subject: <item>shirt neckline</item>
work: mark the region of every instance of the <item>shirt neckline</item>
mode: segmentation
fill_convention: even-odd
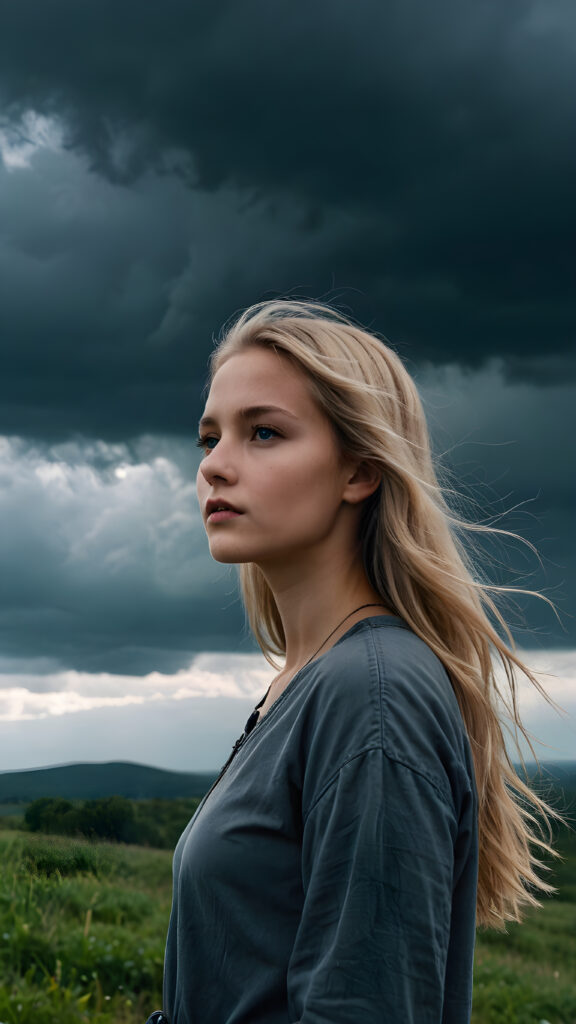
[[[301,676],[324,658],[334,649],[352,634],[368,624],[374,626],[384,625],[410,629],[408,625],[401,617],[390,614],[365,616],[346,630],[342,635],[328,650],[300,668],[292,677],[285,688],[272,704],[264,716],[259,718],[254,726],[246,736],[243,746],[248,742],[252,736],[256,733],[283,702],[285,697],[290,693]]]

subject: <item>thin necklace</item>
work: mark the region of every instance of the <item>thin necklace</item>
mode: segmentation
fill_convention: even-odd
[[[346,616],[345,617],[326,638],[320,646],[302,667],[306,667],[316,656],[322,648],[346,620],[358,611],[368,607],[387,607],[381,603],[373,603],[371,604],[365,604],[355,609]]]
[[[367,603],[356,608],[345,616],[325,639],[320,646],[301,667],[297,672],[301,671],[305,667],[315,658],[325,645],[337,631],[345,621],[358,611],[370,607],[386,607],[386,605],[379,603]],[[254,711],[250,717],[247,724],[248,729],[244,731],[251,731],[255,724],[259,716],[259,709],[264,703],[273,685],[271,684],[262,700],[256,706]]]
[[[231,754],[225,764],[222,768],[217,778],[210,788],[204,799],[205,800],[215,787],[224,774],[248,735],[257,723],[259,716],[259,709],[263,704],[270,691],[272,684],[271,684],[265,695],[257,705],[248,720],[242,734],[234,744]],[[381,607],[386,608],[386,605],[382,603],[369,603],[358,607],[349,613],[344,618],[326,638],[320,646],[302,667],[306,667],[313,660],[323,647],[345,621],[358,611],[368,607]]]

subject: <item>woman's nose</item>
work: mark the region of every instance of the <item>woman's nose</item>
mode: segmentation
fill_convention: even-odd
[[[222,440],[219,440],[215,448],[208,451],[204,457],[200,464],[200,471],[207,482],[211,484],[214,481],[219,479],[234,483],[237,478],[237,469],[230,445],[223,444]]]

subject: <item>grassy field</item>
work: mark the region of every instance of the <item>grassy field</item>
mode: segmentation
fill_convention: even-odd
[[[163,950],[171,897],[171,852],[79,842],[57,837],[41,837],[10,831],[0,833],[0,956],[1,960],[0,1017],[2,1024],[75,1024],[89,1020],[98,1024],[142,1024],[152,1009],[160,1008]]]
[[[474,984],[473,1024],[576,1024],[576,834],[565,831],[557,845],[564,859],[551,865],[549,880],[558,888],[558,896],[544,901],[541,909],[527,912],[523,924],[509,924],[506,933],[480,931],[477,937]]]
[[[151,1010],[160,1007],[163,949],[171,897],[171,852],[34,835],[11,830],[0,832],[0,1024],[142,1024]],[[562,844],[566,859],[555,874],[560,896],[546,901],[541,911],[530,913],[522,926],[510,926],[507,934],[480,933],[477,942],[473,1024],[576,1024],[576,836],[567,834]]]

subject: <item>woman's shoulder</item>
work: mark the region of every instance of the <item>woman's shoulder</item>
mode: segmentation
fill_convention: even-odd
[[[455,779],[469,778],[472,770],[468,739],[457,701],[446,669],[431,648],[395,615],[366,618],[355,625],[318,661],[316,670],[309,682],[307,698],[311,752],[316,763],[338,770],[338,766],[370,749],[379,748],[392,760],[426,777],[449,798],[453,793]]]
[[[332,699],[348,701],[362,693],[366,696],[377,689],[379,698],[376,707],[382,711],[382,700],[389,711],[407,701],[412,706],[420,704],[427,708],[432,700],[438,700],[459,716],[458,707],[448,674],[442,662],[427,643],[423,640],[399,617],[390,615],[366,618],[356,624],[317,662]]]

